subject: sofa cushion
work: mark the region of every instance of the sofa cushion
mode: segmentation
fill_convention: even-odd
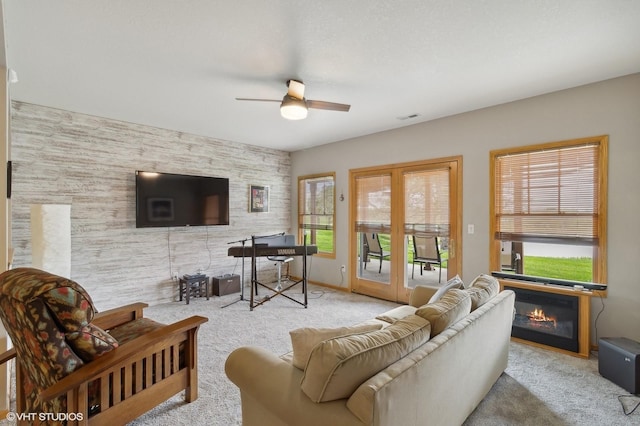
[[[301,384],[302,391],[314,402],[325,402],[349,397],[364,381],[409,353],[429,340],[430,334],[430,324],[424,319],[413,314],[397,321],[383,329],[362,334],[357,334],[329,339],[322,342],[315,346],[310,355]]]
[[[100,328],[92,324],[90,324],[77,331],[71,332],[65,334],[65,338],[68,344],[83,361],[89,362],[106,353],[118,347],[118,343],[116,339]]]
[[[451,289],[442,296],[442,298],[436,302],[425,305],[416,310],[416,315],[428,320],[431,324],[431,335],[434,337],[444,330],[470,313],[471,309],[471,297],[465,290],[455,289]]]
[[[464,284],[461,278],[457,275],[446,282],[443,286],[439,288],[437,292],[432,296],[428,303],[433,303],[441,299],[445,293],[451,289],[460,289],[464,288]]]
[[[471,311],[473,311],[495,296],[499,293],[500,287],[498,280],[494,277],[486,274],[482,274],[476,277],[469,287],[465,291],[470,295],[472,304],[471,307]]]
[[[382,329],[382,323],[366,322],[355,326],[334,328],[300,328],[290,331],[291,342],[293,351],[292,364],[297,368],[304,370],[310,355],[314,347],[319,343],[325,340],[336,337],[367,332]]]
[[[416,309],[417,308],[409,305],[403,305],[392,309],[382,314],[377,316],[376,319],[389,323],[393,323],[398,320],[406,317],[406,316],[415,314]]]
[[[490,289],[491,293],[497,294],[500,289],[500,285],[498,279],[490,275],[486,274],[481,274],[475,278],[470,285],[469,288],[475,287],[484,288]]]

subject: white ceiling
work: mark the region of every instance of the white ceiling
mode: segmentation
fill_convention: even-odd
[[[251,0],[3,0],[7,66],[17,71],[19,82],[10,86],[11,99],[238,142],[293,151],[594,82],[640,72],[640,0]],[[350,113],[310,109],[307,120],[291,122],[280,117],[277,103],[235,101],[236,97],[282,99],[289,77],[305,81],[307,98],[352,104]],[[417,113],[414,119],[398,119]]]

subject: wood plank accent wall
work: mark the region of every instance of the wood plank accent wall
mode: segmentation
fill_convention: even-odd
[[[202,271],[210,276],[232,273],[240,274],[240,260],[227,257],[228,242],[256,235],[290,231],[291,193],[291,168],[290,153],[104,118],[14,101],[11,109],[12,189],[12,246],[15,250],[14,267],[31,266],[30,204],[71,204],[71,277],[88,290],[99,310],[137,301],[155,304],[178,300],[177,283],[172,280],[174,274],[180,275]],[[135,224],[135,170],[223,177],[230,179],[230,226],[153,228],[136,229]],[[248,213],[249,184],[269,185],[271,209],[269,213]],[[247,277],[251,269],[246,266]]]

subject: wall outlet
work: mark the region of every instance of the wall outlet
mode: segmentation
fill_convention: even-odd
[[[346,270],[346,266],[345,265],[341,265],[340,267],[340,271],[343,272],[347,271]]]

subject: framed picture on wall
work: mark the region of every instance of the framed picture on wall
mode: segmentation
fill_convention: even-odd
[[[269,186],[250,185],[249,202],[249,212],[253,213],[260,212],[269,212]]]

